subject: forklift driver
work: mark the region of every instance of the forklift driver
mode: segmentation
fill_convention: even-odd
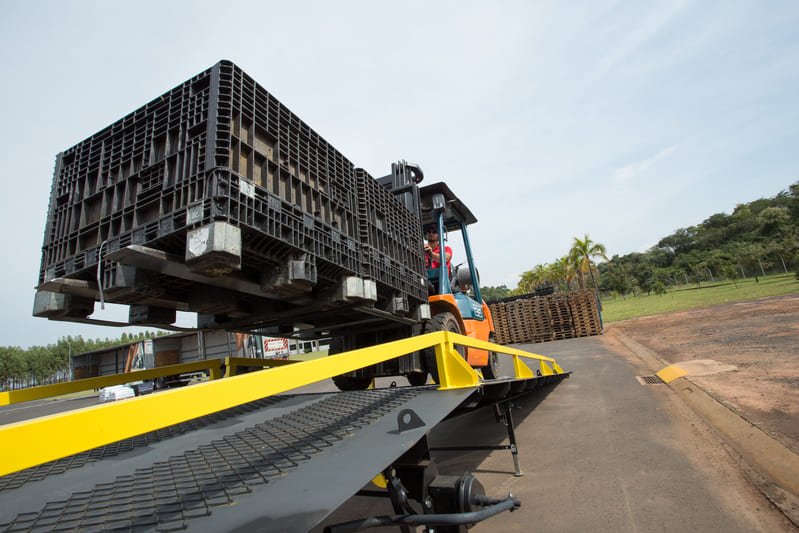
[[[441,265],[440,238],[436,224],[429,224],[425,226],[425,237],[427,241],[424,247],[425,259],[425,268],[428,270],[437,270]],[[446,259],[446,266],[448,274],[451,280],[452,272],[451,267],[452,249],[448,246],[444,246],[444,252]],[[433,292],[439,294],[438,279],[437,271],[435,276],[428,276],[433,286]]]

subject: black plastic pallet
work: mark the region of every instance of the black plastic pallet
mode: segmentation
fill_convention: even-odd
[[[255,205],[260,195],[273,203],[282,202],[351,239],[357,238],[355,183],[352,163],[234,64],[224,60],[57,156],[44,241],[40,282],[68,271],[67,266],[78,270],[94,266],[101,243],[138,233],[162,238],[164,218],[168,226],[184,226],[174,215],[209,196],[203,181],[223,170],[245,183]],[[211,212],[190,222],[199,226],[208,217],[224,218],[226,213]],[[352,270],[352,259],[344,252],[345,267]],[[149,227],[158,222],[158,230]]]
[[[262,283],[290,261],[307,261],[315,293],[335,305],[335,294],[344,277],[356,275],[377,281],[377,308],[393,308],[386,303],[397,297],[407,299],[410,312],[428,297],[424,284],[420,218],[362,169],[356,169],[351,162],[233,63],[223,60],[57,156],[42,252],[40,284],[65,278],[94,284],[100,262],[105,263],[102,281],[106,301],[134,305],[146,305],[211,314],[263,312],[296,315],[297,294],[235,294],[207,286],[203,280],[179,278],[166,274],[133,273],[145,283],[119,285],[118,266],[106,257],[133,245],[168,254],[179,262],[186,255],[187,235],[191,230],[224,221],[241,232],[240,264],[232,265],[233,274],[251,284]],[[211,265],[208,275],[225,276],[231,270]],[[207,294],[199,302],[197,293]]]
[[[356,168],[355,173],[358,195],[358,231],[362,248],[362,273],[378,282],[379,289],[391,290],[419,301],[424,301],[427,297],[427,289],[424,283],[424,263],[421,225],[419,215],[409,210],[395,198],[393,194],[379,183],[364,169]]]

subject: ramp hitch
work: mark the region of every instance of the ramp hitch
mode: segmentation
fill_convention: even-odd
[[[486,496],[484,487],[469,471],[459,476],[439,475],[435,463],[430,457],[426,436],[384,473],[386,491],[361,491],[358,495],[390,498],[395,515],[377,516],[331,525],[324,528],[324,533],[348,533],[376,527],[397,526],[403,532],[411,532],[411,527],[424,526],[426,531],[440,533],[463,533],[473,525],[507,510],[512,512],[520,507],[520,501],[511,494],[504,498],[493,498]],[[411,504],[411,499],[421,503],[424,512],[418,513]]]
[[[467,502],[469,508],[484,507],[479,511],[461,511],[449,513],[417,514],[410,514],[370,517],[365,519],[352,521],[325,527],[324,533],[348,533],[376,527],[395,526],[406,528],[410,526],[424,526],[427,531],[434,531],[438,533],[453,532],[465,532],[467,528],[475,524],[507,510],[512,512],[520,507],[520,501],[511,494],[505,498],[499,499],[490,498],[483,495],[476,495]],[[470,479],[475,480],[472,476],[467,475]]]

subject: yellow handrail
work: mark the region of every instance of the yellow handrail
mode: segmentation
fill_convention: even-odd
[[[0,426],[0,476],[138,435],[287,391],[431,347],[435,348],[441,389],[476,387],[479,383],[479,376],[454,349],[455,344],[470,346],[513,355],[517,361],[514,367],[517,377],[533,377],[532,372],[518,359],[522,357],[540,360],[540,364],[552,363],[557,372],[562,372],[553,359],[447,332],[436,332],[312,360],[185,387],[26,421]]]
[[[203,370],[208,370],[210,375],[211,379],[218,379],[221,375],[221,360],[217,359],[207,360],[163,366],[152,369],[131,371],[127,373],[81,379],[68,382],[33,387],[12,391],[0,392],[0,406],[13,404],[105,387],[161,377]]]

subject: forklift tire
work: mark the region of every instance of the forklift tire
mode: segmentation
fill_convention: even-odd
[[[332,379],[337,388],[342,391],[359,391],[368,389],[372,381],[371,378],[347,376],[342,375],[333,377]]]
[[[409,382],[411,386],[422,386],[427,384],[428,374],[427,372],[411,372],[405,375]]]
[[[495,379],[499,377],[500,368],[499,368],[498,353],[491,351],[488,356],[488,364],[481,368],[484,379]],[[492,331],[489,335],[488,342],[495,343],[495,335]]]
[[[448,312],[442,312],[434,316],[428,321],[425,333],[441,331],[446,331],[461,334],[459,323],[453,314]],[[434,348],[428,348],[423,353],[423,360],[435,383],[440,383],[439,378],[438,370]],[[463,346],[456,346],[456,350],[462,357],[466,358],[466,348]]]
[[[366,390],[372,384],[372,379],[368,377],[341,375],[332,377],[332,380],[338,389],[342,391],[353,391]],[[343,346],[341,338],[335,338],[331,340],[329,348],[328,355],[334,355],[343,351]]]

